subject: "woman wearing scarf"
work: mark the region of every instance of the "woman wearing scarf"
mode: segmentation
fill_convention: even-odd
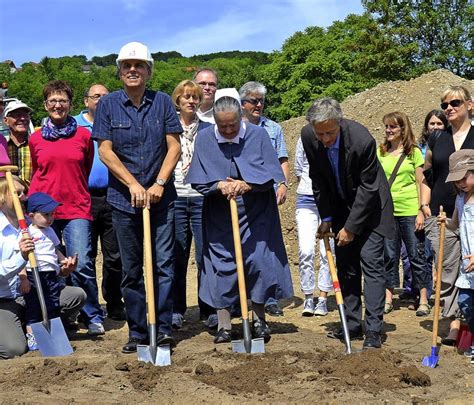
[[[93,160],[93,143],[88,130],[77,125],[75,119],[69,115],[73,95],[70,87],[65,81],[52,81],[43,88],[44,105],[49,117],[41,129],[32,134],[29,142],[32,164],[32,178],[30,188],[30,194],[43,191],[62,204],[56,209],[53,227],[59,239],[64,241],[67,255],[79,254],[77,271],[71,275],[72,285],[83,288],[88,297],[82,310],[83,319],[90,335],[104,334],[103,320],[104,315],[98,301],[98,291],[95,272],[92,265],[91,252],[91,201],[88,189],[88,180]]]
[[[277,157],[266,131],[258,126],[242,121],[241,99],[235,89],[221,89],[216,92],[214,114],[216,124],[200,132],[196,140],[193,158],[186,180],[195,189],[204,195],[203,212],[203,265],[200,277],[199,298],[217,310],[218,320],[218,331],[214,340],[215,344],[231,342],[231,327],[230,308],[239,303],[239,296],[229,200],[235,197],[238,209],[247,294],[252,303],[253,317],[253,337],[270,341],[270,330],[265,320],[264,304],[269,297],[280,299],[292,297],[293,290],[288,261],[282,235],[276,198],[273,185],[286,181]]]
[[[181,156],[174,171],[174,183],[178,197],[175,201],[175,275],[173,291],[174,303],[172,322],[172,326],[176,329],[182,328],[184,315],[187,308],[186,299],[186,277],[191,245],[193,237],[195,246],[195,259],[198,270],[198,281],[202,266],[202,217],[203,195],[192,189],[189,184],[184,184],[184,179],[189,169],[193,155],[195,138],[198,132],[212,124],[201,121],[196,114],[203,97],[202,88],[191,80],[182,80],[172,92],[172,99],[178,113],[184,132],[180,135],[181,151]],[[217,317],[213,308],[199,300],[200,317],[205,320],[209,327],[217,326]]]

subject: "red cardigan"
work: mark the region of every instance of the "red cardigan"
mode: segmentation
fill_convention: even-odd
[[[32,164],[32,178],[29,191],[30,195],[35,192],[43,192],[48,194],[63,205],[57,206],[55,219],[83,219],[92,220],[91,209],[91,200],[88,188],[88,179],[93,162],[94,148],[90,133],[87,129],[78,126],[76,133],[71,137],[51,141],[43,139],[40,128],[31,135],[29,142]]]

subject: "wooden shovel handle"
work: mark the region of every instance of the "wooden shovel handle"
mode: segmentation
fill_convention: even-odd
[[[231,216],[233,236],[236,259],[237,274],[238,280],[239,292],[242,316],[243,321],[248,319],[248,310],[246,290],[245,277],[243,263],[243,259],[241,241],[239,221],[238,215],[237,202],[233,197],[230,201]]]
[[[20,228],[22,232],[22,237],[25,238],[29,236],[28,230],[20,200],[18,196],[11,171],[15,171],[19,169],[15,166],[0,166],[0,171],[4,171],[6,178],[9,190],[11,194],[14,207]],[[36,258],[33,250],[28,255],[28,259],[32,268],[36,268],[37,266]]]
[[[439,325],[440,303],[440,299],[442,279],[442,272],[444,256],[444,251],[445,229],[446,224],[444,222],[440,224],[439,237],[439,250],[437,260],[437,272],[435,294],[435,303],[433,315],[433,324],[432,345],[433,347],[437,345],[437,340]],[[440,206],[440,214],[444,213],[443,212],[443,206]]]
[[[329,238],[334,236],[334,234],[326,233],[323,237],[329,268],[335,294],[337,304],[343,304],[343,298],[337,274],[337,271],[332,252],[330,245]]]
[[[144,257],[146,297],[148,317],[148,323],[152,325],[156,324],[155,302],[154,285],[153,266],[152,251],[151,236],[150,217],[150,213],[149,208],[145,207],[143,209],[143,223],[144,245]]]

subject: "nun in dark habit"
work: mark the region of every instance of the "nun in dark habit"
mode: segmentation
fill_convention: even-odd
[[[270,340],[270,330],[265,320],[264,302],[271,296],[279,299],[293,297],[293,290],[288,261],[282,235],[274,185],[286,181],[279,162],[265,129],[241,120],[241,103],[236,89],[220,89],[216,94],[214,108],[215,125],[202,130],[196,138],[192,162],[186,180],[192,187],[205,196],[203,208],[203,268],[200,279],[199,296],[205,303],[217,309],[219,325],[214,343],[231,342],[231,324],[230,307],[239,304],[239,297],[229,200],[235,197],[238,207],[247,295],[252,302],[253,318],[253,338],[263,338],[266,343]]]

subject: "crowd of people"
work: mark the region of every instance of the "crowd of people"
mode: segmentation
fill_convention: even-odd
[[[279,206],[286,202],[290,167],[282,126],[263,115],[267,89],[259,82],[249,81],[239,89],[219,89],[218,73],[209,67],[198,70],[192,79],[180,81],[171,95],[146,88],[155,63],[146,45],[133,41],[120,48],[116,65],[123,88],[110,93],[102,84],[94,84],[83,95],[85,109],[75,117],[70,115],[74,95],[68,83],[57,79],[46,84],[42,92],[48,119],[30,136],[29,131],[31,108],[19,100],[8,103],[2,113],[6,137],[0,137],[0,164],[18,166],[15,186],[28,218],[30,237],[22,236],[5,177],[0,179],[0,358],[10,358],[38,349],[30,324],[41,320],[35,286],[28,263],[28,253],[36,251],[49,317],[60,317],[67,331],[83,325],[91,336],[104,335],[104,317],[127,322],[129,336],[121,352],[135,353],[138,345],[149,343],[143,268],[143,209],[150,209],[155,300],[157,312],[157,344],[174,346],[173,330],[185,327],[187,273],[193,240],[197,271],[199,314],[206,327],[216,330],[214,344],[233,340],[231,317],[240,315],[239,296],[229,200],[236,200],[248,296],[252,306],[253,336],[268,342],[272,334],[266,316],[284,316],[279,300],[294,295],[279,215]],[[333,288],[324,245],[316,239],[332,231],[339,280],[351,339],[363,339],[363,349],[380,348],[384,316],[394,310],[393,299],[400,284],[399,262],[403,258],[403,297],[420,318],[431,314],[430,298],[435,283],[440,283],[444,317],[451,319],[450,330],[441,343],[455,346],[462,320],[474,331],[474,238],[471,218],[474,195],[474,128],[471,122],[472,100],[468,89],[454,85],[441,94],[441,109],[427,113],[422,134],[417,141],[408,116],[399,110],[384,115],[385,137],[379,146],[363,124],[344,118],[339,102],[331,98],[316,99],[307,111],[307,121],[297,142],[293,169],[298,180],[295,216],[298,231],[300,288],[304,296],[302,316],[325,316],[328,312],[327,299]],[[446,223],[442,279],[435,279],[432,266],[438,256],[440,223]],[[99,303],[96,263],[99,240],[103,259],[101,288],[106,308]],[[343,329],[331,331],[327,337],[343,340]],[[315,259],[319,257],[317,285]],[[474,362],[474,346],[468,352]]]

